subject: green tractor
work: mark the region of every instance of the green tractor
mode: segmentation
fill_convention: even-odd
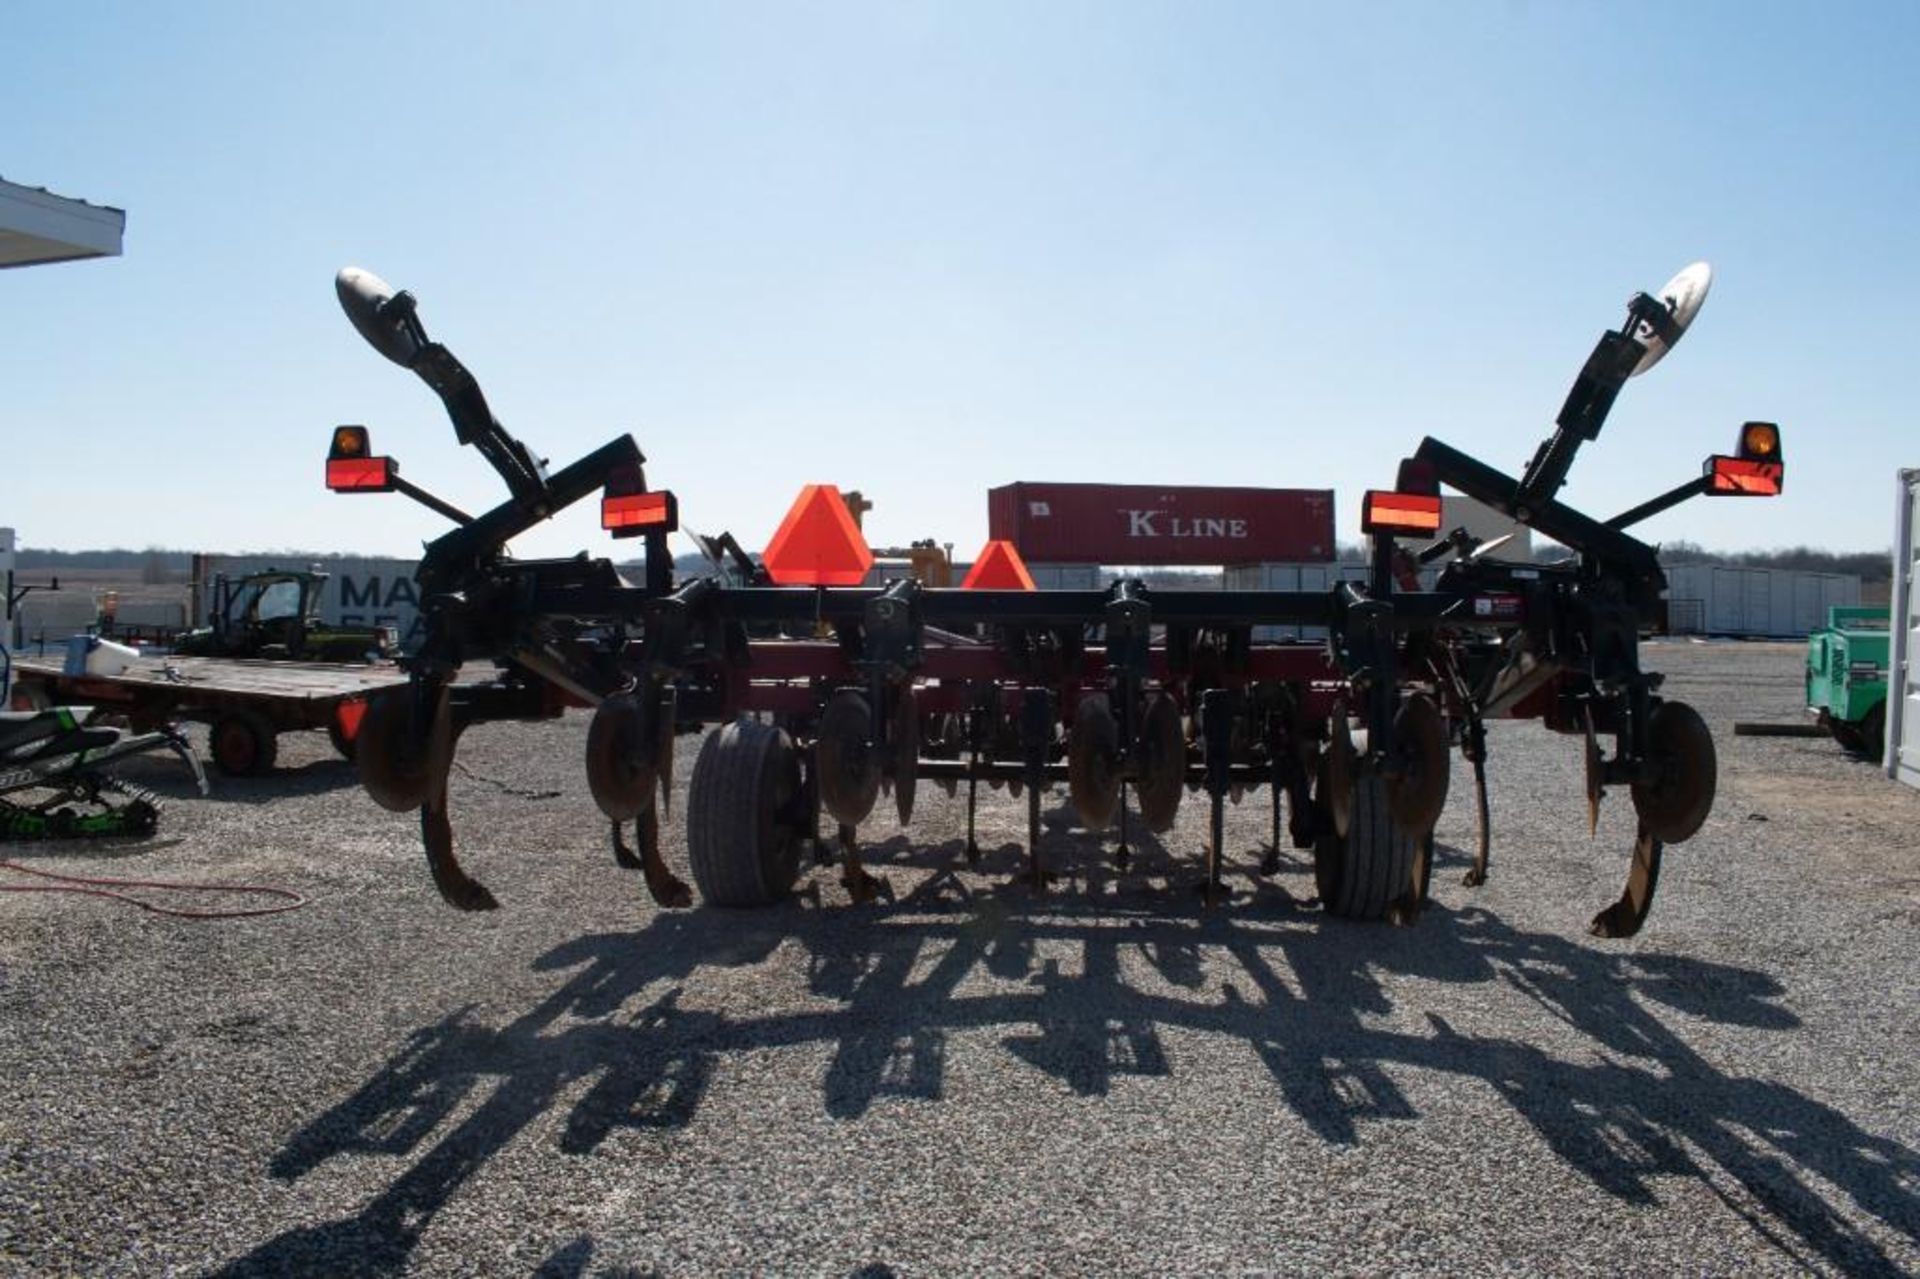
[[[1826,627],[1810,633],[1806,679],[1808,709],[1845,749],[1879,762],[1884,749],[1889,647],[1889,610],[1883,607],[1832,606]]]
[[[208,625],[179,635],[172,648],[181,655],[279,660],[355,663],[389,660],[398,654],[398,635],[393,627],[353,627],[329,625],[320,618],[321,593],[330,575],[322,572],[272,569],[232,579],[220,573],[213,580],[213,600]]]

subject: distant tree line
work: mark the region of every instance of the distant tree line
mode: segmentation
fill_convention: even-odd
[[[66,551],[22,546],[17,550],[16,567],[21,570],[75,569],[136,570],[152,564],[172,572],[184,573],[191,570],[192,559],[196,552],[152,547],[140,550],[121,548],[97,550]],[[322,552],[274,548],[270,549],[211,553],[223,557],[278,557],[290,563],[328,562],[369,558],[361,553]]]
[[[191,552],[149,548],[145,550],[118,548],[99,550],[67,551],[20,547],[16,556],[16,568],[22,571],[72,569],[143,570],[152,564],[168,572],[188,572],[191,566]]]
[[[1661,563],[1671,565],[1707,562],[1749,567],[1857,575],[1867,582],[1889,580],[1891,576],[1891,549],[1872,552],[1835,552],[1803,546],[1761,551],[1726,552],[1709,550],[1689,541],[1681,540],[1662,544],[1659,548]]]
[[[704,575],[712,572],[708,559],[697,553],[677,555],[673,560],[676,579]],[[645,573],[645,558],[636,558],[615,563],[615,569],[630,579],[637,579]]]
[[[1865,583],[1891,580],[1891,549],[1881,551],[1837,552],[1802,546],[1769,550],[1729,551],[1712,550],[1685,539],[1658,544],[1660,563],[1669,566],[1699,563],[1713,563],[1731,566],[1856,575]],[[1544,542],[1533,547],[1533,560],[1551,562],[1565,558],[1571,553],[1558,543]],[[1337,559],[1343,563],[1366,563],[1371,555],[1365,546],[1348,543],[1338,548]]]

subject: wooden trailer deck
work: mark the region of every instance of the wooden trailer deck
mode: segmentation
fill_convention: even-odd
[[[86,704],[117,709],[141,729],[172,719],[208,722],[214,763],[228,774],[245,775],[266,772],[273,766],[275,736],[282,731],[326,728],[338,748],[349,757],[365,699],[381,689],[404,685],[407,677],[397,666],[273,661],[176,656],[144,657],[120,675],[67,675],[63,657],[15,655],[16,693],[57,704]]]

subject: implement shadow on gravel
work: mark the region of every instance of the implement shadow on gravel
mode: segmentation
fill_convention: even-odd
[[[1117,1075],[1172,1075],[1162,1026],[1246,1041],[1302,1124],[1329,1144],[1360,1144],[1364,1123],[1419,1118],[1416,1070],[1437,1071],[1489,1084],[1564,1162],[1627,1204],[1656,1205],[1658,1178],[1699,1179],[1789,1259],[1862,1273],[1898,1273],[1894,1261],[1836,1210],[1841,1201],[1910,1239],[1920,1239],[1920,1154],[1865,1131],[1838,1110],[1780,1083],[1726,1074],[1695,1052],[1660,1012],[1783,1032],[1798,1024],[1767,974],[1684,957],[1636,955],[1513,928],[1486,910],[1431,910],[1413,930],[1344,925],[1268,897],[1209,914],[1160,894],[1115,890],[1096,902],[974,890],[947,871],[961,898],[929,901],[925,884],[892,907],[662,913],[639,932],[584,937],[550,951],[536,967],[567,975],[551,996],[506,1026],[479,1025],[464,1011],[418,1031],[371,1080],[292,1137],[270,1166],[274,1177],[294,1181],[335,1156],[424,1154],[353,1218],[285,1233],[230,1265],[226,1274],[284,1273],[351,1256],[364,1271],[399,1271],[440,1208],[565,1092],[592,1081],[566,1118],[559,1146],[569,1154],[591,1153],[617,1128],[677,1128],[694,1119],[718,1062],[728,1054],[817,1043],[834,1048],[820,1087],[826,1112],[855,1123],[885,1097],[940,1104],[950,1033],[1002,1029],[1001,1046],[1081,1095],[1104,1095]],[[1458,984],[1501,983],[1601,1049],[1570,1062],[1517,1039],[1462,1034],[1434,1013],[1424,1034],[1382,1029],[1363,1020],[1391,1009],[1378,970]],[[784,944],[804,951],[810,988],[836,1006],[746,1018],[680,1008],[682,989],[704,968],[758,965]],[[1144,958],[1165,989],[1141,990],[1123,980],[1122,956]],[[982,993],[960,993],[961,980],[979,969],[1001,980]],[[1037,952],[1079,945],[1076,973]],[[1205,969],[1224,961],[1232,968],[1224,983]],[[585,1236],[562,1253],[590,1256]]]
[[[110,769],[119,776],[163,795],[169,802],[260,805],[295,796],[312,796],[359,786],[355,765],[336,756],[294,765],[281,765],[260,776],[234,777],[220,771],[201,754],[201,761],[210,787],[207,796],[201,797],[186,766],[176,757],[162,751],[115,762]]]

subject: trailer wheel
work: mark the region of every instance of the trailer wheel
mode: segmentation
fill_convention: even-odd
[[[52,705],[52,698],[44,685],[37,682],[23,681],[15,683],[12,700],[12,710],[37,712],[49,709]]]
[[[1317,888],[1324,908],[1333,915],[1370,921],[1384,917],[1391,905],[1413,893],[1418,838],[1402,829],[1392,818],[1386,779],[1369,770],[1354,777],[1350,784],[1351,806],[1347,833],[1342,837],[1333,827],[1330,813],[1323,812],[1321,830],[1316,840],[1314,860]],[[1323,764],[1320,805],[1324,810],[1329,781]]]
[[[798,752],[786,732],[755,720],[742,718],[708,734],[694,765],[688,793],[687,823],[690,870],[704,902],[713,906],[744,907],[770,905],[786,896],[799,873],[802,825],[806,818]]]
[[[277,751],[277,732],[271,723],[257,713],[243,710],[228,713],[213,721],[210,734],[210,746],[214,763],[226,775],[239,777],[263,775],[273,769]]]

